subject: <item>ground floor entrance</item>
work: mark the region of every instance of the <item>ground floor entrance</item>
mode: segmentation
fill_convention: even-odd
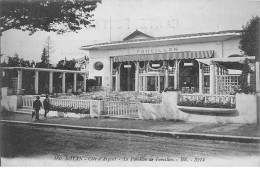
[[[162,91],[167,88],[171,88],[180,89],[184,92],[199,92],[199,65],[198,61],[194,60],[172,60],[168,61],[155,61],[133,62],[125,62],[113,63],[112,88],[113,91]]]

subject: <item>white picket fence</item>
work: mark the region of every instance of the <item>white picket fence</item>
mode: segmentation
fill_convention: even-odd
[[[90,100],[82,100],[66,99],[62,99],[50,98],[50,104],[56,106],[66,107],[81,108],[90,109]]]
[[[23,96],[22,99],[22,107],[29,108],[33,108],[33,102],[35,99],[35,97],[29,96]]]
[[[236,104],[236,99],[235,95],[218,95],[202,94],[181,94],[179,99],[181,100],[179,101],[182,101],[186,99],[192,100],[195,101],[200,101],[204,99],[205,99],[205,102],[209,102],[220,103],[220,102],[224,103],[231,102],[231,104]]]
[[[105,111],[108,116],[116,116],[129,117],[134,118],[138,117],[138,106],[137,108],[138,103],[136,102],[130,102],[112,101],[106,101],[105,104]]]
[[[50,104],[56,106],[66,107],[81,108],[90,109],[90,100],[82,100],[66,99],[62,99],[50,98]],[[23,96],[22,99],[22,107],[29,108],[33,108],[33,102],[35,99],[35,97],[33,96]],[[44,98],[40,100],[43,101]]]

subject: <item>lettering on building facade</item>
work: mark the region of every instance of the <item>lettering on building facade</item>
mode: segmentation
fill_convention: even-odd
[[[176,47],[169,47],[165,48],[152,48],[142,49],[138,49],[136,53],[139,54],[148,54],[159,53],[174,52],[178,51],[178,48]]]

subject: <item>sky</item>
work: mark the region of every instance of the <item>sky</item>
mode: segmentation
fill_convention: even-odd
[[[52,63],[56,63],[63,58],[69,59],[78,58],[89,55],[87,51],[80,50],[80,47],[86,45],[114,41],[119,41],[126,37],[137,29],[147,34],[155,37],[164,36],[195,33],[208,32],[215,32],[225,30],[241,30],[244,25],[254,16],[260,16],[260,1],[256,0],[102,0],[102,4],[98,4],[97,9],[93,12],[96,28],[81,29],[78,33],[69,32],[61,35],[51,32],[46,32],[40,31],[29,37],[29,32],[14,30],[9,30],[3,33],[1,40],[2,54],[4,54],[2,61],[8,56],[12,56],[16,53],[22,58],[29,60],[40,61],[42,51],[45,42],[48,36],[51,38],[55,52],[51,54],[50,59]]]

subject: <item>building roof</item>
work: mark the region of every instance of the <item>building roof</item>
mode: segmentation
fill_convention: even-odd
[[[24,67],[0,67],[0,70],[22,70],[26,71],[24,70],[33,71],[39,71],[52,72],[56,72],[75,73],[80,74],[89,73],[87,72],[80,71],[74,70],[68,70],[56,69],[44,68],[40,68]]]
[[[183,44],[199,42],[214,41],[221,41],[240,36],[241,30],[228,30],[226,31],[213,32],[201,33],[187,34],[159,37],[140,39],[133,39],[120,41],[116,41],[109,43],[102,43],[98,44],[86,45],[81,47],[82,50],[86,50],[105,49],[115,49],[124,48],[146,46],[157,46],[162,45],[166,43],[171,44]],[[130,33],[130,35],[128,37],[132,35]],[[138,33],[140,32],[139,30]]]
[[[138,36],[141,36],[141,38],[155,38],[142,32],[138,30],[137,30],[135,31],[123,39],[123,41],[134,39]]]

